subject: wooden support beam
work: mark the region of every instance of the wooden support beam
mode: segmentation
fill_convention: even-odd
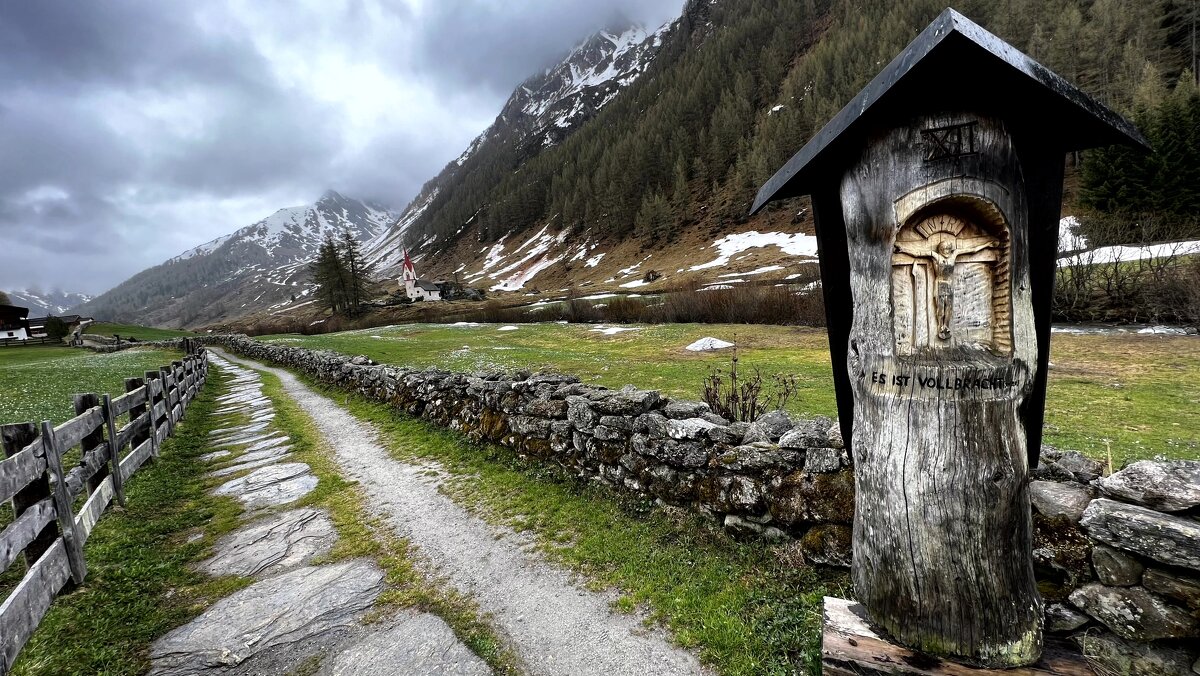
[[[158,458],[158,431],[159,423],[156,413],[156,404],[161,400],[162,382],[160,371],[146,371],[145,376],[149,397],[149,405],[150,417],[148,437],[151,442],[151,458]]]
[[[8,674],[20,651],[39,624],[56,596],[69,579],[69,565],[64,540],[56,539],[48,550],[30,569],[28,573],[0,606],[0,673]]]
[[[100,404],[100,399],[96,393],[82,393],[73,395],[73,401],[76,414],[82,414],[94,408],[100,408],[100,424],[96,426],[94,430],[85,435],[81,440],[81,445],[84,450],[98,448],[104,443],[104,411]],[[107,475],[107,458],[101,458],[103,462],[86,482],[88,495],[92,494]],[[113,449],[109,446],[108,453],[112,453]]]
[[[1067,642],[1047,639],[1041,659],[1032,666],[1007,669],[990,669],[967,666],[914,651],[896,644],[884,637],[881,631],[872,625],[862,604],[827,596],[824,600],[824,627],[822,639],[822,674],[829,676],[1097,676],[1086,659]]]
[[[170,368],[165,366],[160,368],[160,376],[163,386],[163,400],[166,404],[167,413],[166,416],[166,424],[168,431],[167,436],[172,436],[174,432],[175,421],[171,413],[173,407],[172,394],[174,382],[174,374]],[[157,457],[158,453],[156,448],[155,457]]]
[[[56,515],[66,550],[72,581],[77,585],[82,584],[87,572],[81,544],[76,535],[75,524],[61,460],[61,452],[57,443],[53,426],[48,420],[41,423],[41,433],[45,450],[48,470],[52,481]]]
[[[49,478],[45,468],[44,458],[37,458],[30,448],[28,452],[30,460],[40,460],[40,468],[33,478],[21,489],[15,492],[12,497],[14,516],[19,519],[23,514],[51,496]],[[0,426],[0,440],[6,457],[10,458],[25,450],[37,441],[37,427],[33,422]],[[25,546],[23,553],[26,566],[31,567],[49,548],[58,537],[57,523],[51,520],[31,542]]]
[[[117,414],[114,409],[111,396],[106,393],[101,400],[105,415],[106,430],[110,445],[109,459],[107,473],[113,477],[113,486],[118,505],[125,507],[125,500],[123,482],[119,472],[121,449],[116,423]]]

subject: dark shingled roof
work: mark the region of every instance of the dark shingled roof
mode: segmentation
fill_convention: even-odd
[[[856,157],[866,137],[879,128],[899,124],[916,115],[945,112],[949,109],[982,111],[1003,119],[1014,132],[1048,147],[1066,152],[1105,145],[1126,144],[1147,147],[1146,141],[1133,125],[1056,74],[954,10],[948,8],[904,50],[761,188],[750,213],[755,213],[769,201],[809,194],[816,178],[843,171]]]

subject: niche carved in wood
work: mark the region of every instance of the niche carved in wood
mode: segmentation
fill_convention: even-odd
[[[892,304],[897,356],[960,347],[982,348],[999,355],[1011,355],[1011,289],[1009,281],[1009,241],[1007,225],[998,213],[988,214],[989,218],[978,218],[939,210],[917,215],[897,231],[892,257]]]

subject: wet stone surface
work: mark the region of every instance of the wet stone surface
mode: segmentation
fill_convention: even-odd
[[[329,552],[337,538],[332,522],[325,513],[314,509],[299,509],[272,515],[253,522],[221,539],[215,546],[216,555],[200,564],[199,569],[212,575],[235,575],[249,577],[259,577],[278,573],[307,563],[315,557]]]

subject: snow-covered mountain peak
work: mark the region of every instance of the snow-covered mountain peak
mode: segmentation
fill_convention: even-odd
[[[60,290],[54,290],[47,292],[36,289],[27,289],[7,292],[11,303],[16,306],[28,308],[31,317],[47,315],[60,315],[65,314],[72,309],[91,300],[91,296],[85,294],[65,292]]]
[[[492,125],[477,137],[459,157],[448,164],[439,175],[427,183],[386,233],[366,245],[368,261],[374,263],[380,272],[395,273],[401,261],[408,229],[435,207],[439,194],[453,190],[456,176],[468,170],[472,158],[500,147],[514,148],[528,156],[560,142],[590,119],[647,70],[663,43],[666,35],[679,21],[671,20],[651,34],[643,26],[620,17],[609,22],[608,26],[577,44],[562,60],[530,78],[517,87]],[[434,243],[436,238],[428,237],[421,241],[410,243],[415,251]],[[471,225],[472,216],[462,224],[461,232]]]
[[[198,246],[154,268],[148,269],[91,302],[88,308],[99,316],[114,318],[132,318],[162,324],[191,324],[258,311],[281,311],[311,301],[312,286],[307,269],[327,234],[339,237],[348,232],[363,243],[382,235],[397,218],[389,209],[357,200],[331,190],[311,205],[283,208],[253,224]]]
[[[514,93],[505,107],[499,119],[527,126],[527,136],[541,135],[543,145],[552,145],[562,138],[561,130],[573,127],[593,115],[613,98],[619,90],[633,82],[651,61],[660,43],[656,36],[671,23],[651,36],[641,24],[629,24],[623,28],[602,30],[575,46],[562,61],[524,82]]]

